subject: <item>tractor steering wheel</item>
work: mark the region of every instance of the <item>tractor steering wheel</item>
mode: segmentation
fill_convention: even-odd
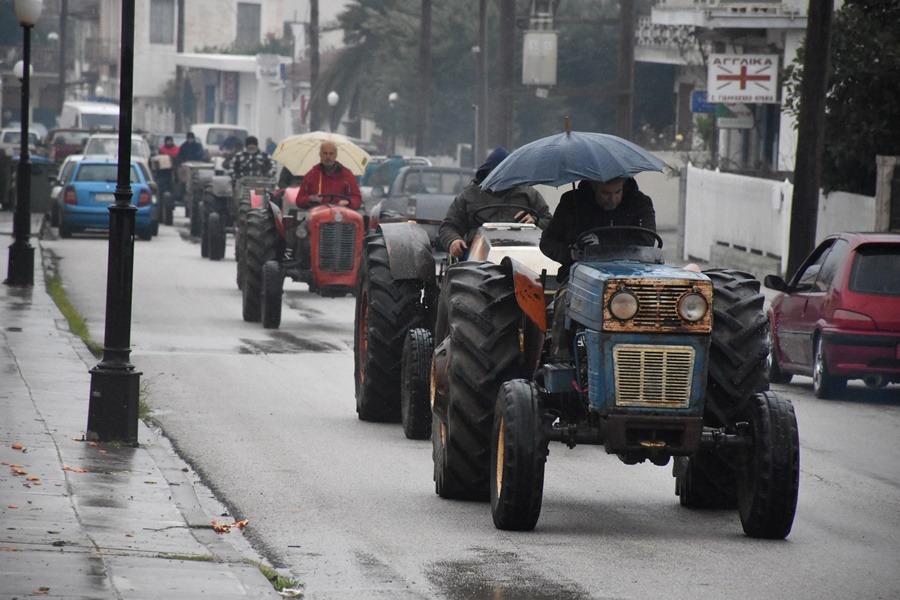
[[[578,250],[582,250],[587,246],[592,244],[583,239],[591,234],[595,234],[600,239],[602,239],[602,234],[613,232],[633,232],[641,234],[648,234],[654,237],[657,243],[657,247],[661,249],[663,246],[663,241],[660,235],[654,231],[643,227],[633,226],[602,226],[589,229],[580,234],[578,239],[574,245]]]
[[[518,212],[523,212],[531,216],[535,225],[536,225],[539,219],[539,215],[538,211],[528,206],[515,204],[491,204],[480,207],[471,212],[471,218],[474,220],[478,214],[491,209],[518,209]],[[509,218],[509,221],[504,220],[503,222],[520,223],[522,220],[516,220],[514,216]],[[488,221],[482,220],[479,226]]]
[[[321,193],[319,194],[314,194],[320,199],[317,201],[310,200],[310,204],[338,204],[338,202],[325,202],[324,199],[327,198],[336,198],[339,200],[347,200],[348,206],[351,200],[350,196],[344,194],[334,193]]]

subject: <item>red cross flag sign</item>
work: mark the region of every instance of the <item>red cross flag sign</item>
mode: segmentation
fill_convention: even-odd
[[[712,54],[709,58],[707,89],[708,102],[715,103],[778,103],[777,94],[778,55],[724,54]]]

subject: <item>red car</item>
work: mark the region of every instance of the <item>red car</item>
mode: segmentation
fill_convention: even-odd
[[[771,345],[769,378],[772,383],[788,383],[794,374],[812,376],[815,395],[820,398],[839,397],[845,389],[848,379],[861,379],[872,388],[900,382],[900,234],[884,233],[838,233],[827,237],[805,261],[789,284],[780,277],[770,275],[765,278],[765,286],[781,292],[772,302],[768,314],[770,325]]]
[[[59,165],[71,154],[79,154],[84,146],[84,144],[91,135],[90,129],[51,129],[47,134],[44,143],[47,148],[47,157],[55,164]]]

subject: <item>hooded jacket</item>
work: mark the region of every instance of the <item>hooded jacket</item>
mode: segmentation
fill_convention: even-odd
[[[491,152],[485,161],[476,171],[476,176],[469,185],[464,188],[451,204],[438,232],[440,243],[446,250],[454,240],[462,239],[469,245],[479,226],[486,222],[502,222],[512,220],[521,208],[498,208],[481,211],[473,219],[473,213],[481,207],[498,204],[526,206],[538,212],[536,223],[539,228],[545,228],[550,223],[551,213],[547,204],[540,192],[530,186],[522,185],[498,192],[480,190],[480,184],[487,176],[509,153],[501,146]]]

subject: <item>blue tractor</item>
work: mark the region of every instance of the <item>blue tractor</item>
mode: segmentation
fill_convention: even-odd
[[[490,500],[494,524],[504,530],[532,530],[539,519],[549,442],[600,445],[626,463],[673,464],[676,493],[685,507],[737,508],[746,535],[761,538],[785,538],[790,532],[795,514],[799,477],[799,440],[793,405],[767,388],[767,326],[759,282],[747,273],[730,270],[691,271],[663,264],[660,239],[656,247],[591,245],[579,249],[579,259],[571,266],[566,301],[545,302],[546,272],[538,274],[509,257],[498,264],[477,260],[458,263],[446,271],[438,302],[430,376],[435,493],[446,499]],[[554,310],[562,310],[572,349],[565,359],[550,351]]]

